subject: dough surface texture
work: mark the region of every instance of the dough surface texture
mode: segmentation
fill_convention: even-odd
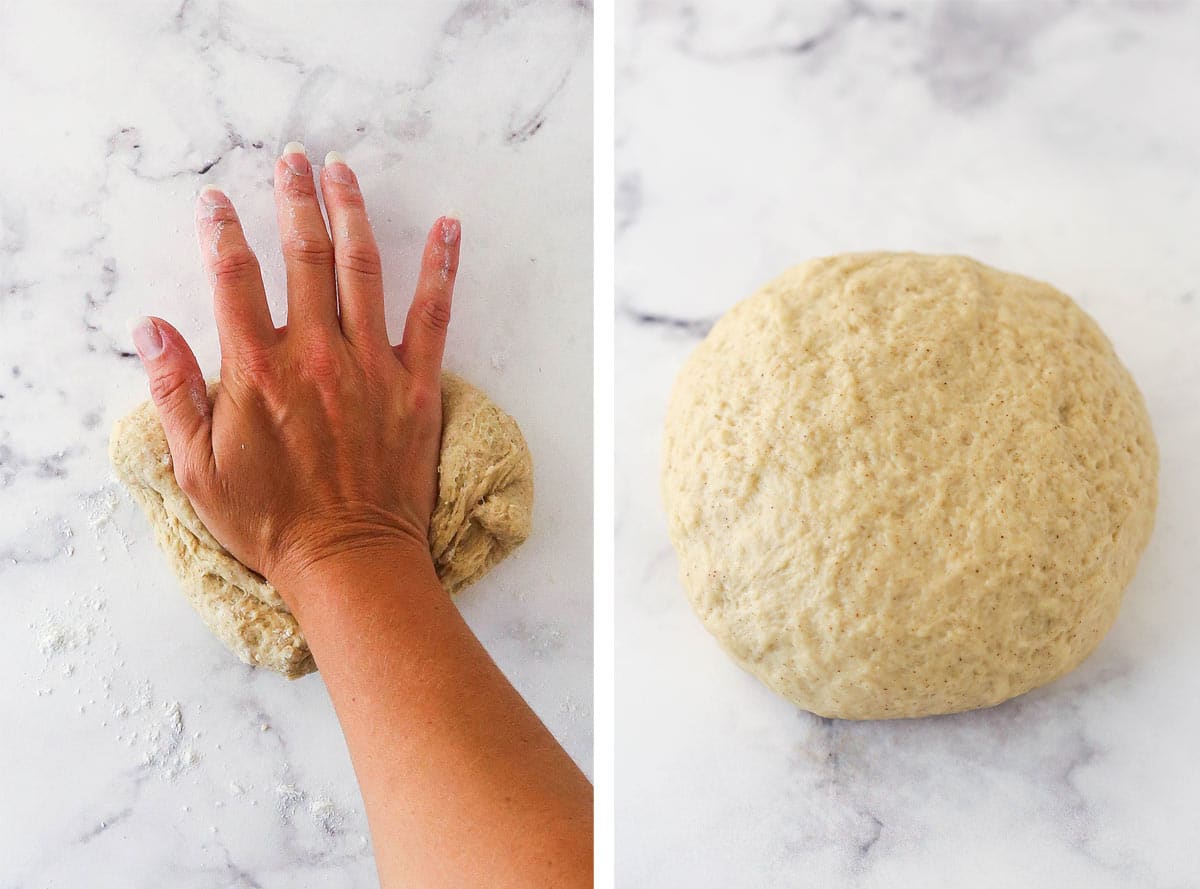
[[[1157,499],[1157,448],[1141,394],[1098,326],[1072,300],[1045,283],[998,271],[964,257],[874,253],[817,259],[789,270],[727,313],[688,359],[675,384],[666,418],[662,491],[684,586],[700,619],[735,661],[802,708],[829,718],[872,719],[943,714],[994,705],[1058,678],[1086,659],[1109,629],[1151,533]]]
[[[245,663],[270,669],[294,679],[317,669],[301,630],[272,585],[229,554],[206,529],[175,480],[168,446],[154,404],[148,400],[115,424],[110,439],[110,458],[117,475],[144,511],[188,599],[208,627]],[[527,538],[532,523],[533,476],[530,452],[516,423],[481,391],[453,374],[442,374],[443,426],[437,504],[431,521],[430,546],[442,587],[452,594],[479,579]],[[208,382],[210,401],[221,384]]]

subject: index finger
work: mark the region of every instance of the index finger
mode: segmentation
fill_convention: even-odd
[[[237,214],[229,198],[215,186],[207,185],[200,191],[196,207],[196,226],[202,261],[213,289],[214,308],[222,358],[228,360],[247,347],[261,346],[273,340],[274,332],[258,260],[248,245]]]
[[[436,381],[439,377],[447,332],[450,319],[453,290],[458,267],[461,229],[459,220],[450,216],[442,216],[434,223],[427,238],[415,295],[406,318],[402,344],[397,348],[400,359],[409,372],[426,380]]]

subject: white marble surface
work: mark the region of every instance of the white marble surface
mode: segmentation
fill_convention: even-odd
[[[194,193],[208,181],[232,194],[263,264],[275,312],[284,306],[270,183],[274,155],[290,139],[303,140],[315,160],[336,147],[359,172],[383,251],[394,339],[407,306],[424,229],[440,212],[459,210],[464,226],[463,258],[447,361],[518,417],[535,456],[537,497],[534,533],[524,549],[458,600],[472,625],[519,688],[585,770],[591,763],[591,19],[585,4],[522,2],[387,4],[188,0],[172,5],[6,2],[0,10],[0,106],[4,111],[0,172],[0,582],[0,887],[362,887],[376,884],[360,799],[337,723],[318,676],[291,683],[239,664],[210,636],[182,599],[139,511],[114,486],[105,454],[110,423],[147,395],[142,370],[128,351],[126,318],[151,311],[173,321],[190,338],[206,370],[216,370],[217,344],[191,224]]]
[[[1200,4],[944,3],[625,0],[618,15],[617,250],[617,821],[618,883],[630,887],[1126,887],[1199,887],[1196,743],[1200,734],[1200,679],[1197,523],[1200,362],[1200,86]],[[1161,499],[1156,530],[1113,632],[1078,671],[1059,682],[989,711],[893,724],[832,722],[799,712],[733,665],[692,615],[680,587],[657,492],[660,431],[668,389],[679,366],[713,318],[785,267],[812,256],[864,248],[956,252],[1053,282],[1072,295],[1100,322],[1146,395],[1161,450]]]

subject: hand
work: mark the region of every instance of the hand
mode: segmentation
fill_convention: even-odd
[[[399,348],[387,343],[378,253],[355,176],[337,156],[327,158],[322,180],[332,242],[316,199],[311,168],[301,149],[289,147],[276,167],[276,198],[287,277],[289,325],[276,330],[271,323],[261,276],[229,199],[217,190],[202,191],[197,206],[197,232],[213,288],[222,359],[220,388],[211,409],[196,358],[179,332],[160,318],[142,318],[133,333],[167,437],[177,480],[210,531],[233,555],[271,580],[302,626],[345,732],[370,822],[381,886],[591,886],[591,786],[492,661],[439,584],[428,548],[428,524],[436,502],[441,420],[440,369],[458,257],[460,223],[447,217],[436,221],[426,244],[419,281]]]
[[[275,166],[275,197],[287,277],[288,325],[276,330],[270,316],[260,270],[229,197],[207,186],[198,198],[196,223],[202,258],[212,285],[221,353],[220,389],[211,408],[197,359],[179,331],[160,318],[142,318],[133,330],[133,340],[149,376],[150,389],[166,433],[178,483],[211,533],[233,556],[279,585],[279,574],[298,575],[317,564],[368,549],[399,547],[432,569],[427,530],[436,500],[441,421],[440,369],[458,260],[460,224],[447,216],[435,221],[426,243],[416,293],[407,317],[401,346],[391,347],[387,336],[379,254],[355,174],[332,152],[322,171],[322,187],[333,236],[331,240],[317,200],[311,166],[300,145],[291,142]]]

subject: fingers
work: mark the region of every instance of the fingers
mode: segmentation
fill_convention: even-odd
[[[287,278],[289,327],[294,330],[318,327],[330,330],[337,330],[337,304],[333,248],[317,198],[311,166],[300,143],[292,142],[287,144],[275,167],[275,195],[279,228]]]
[[[332,234],[339,314],[342,331],[349,341],[387,348],[387,338],[380,256],[366,212],[364,200],[355,174],[336,151],[326,156],[322,177],[322,190]]]
[[[131,337],[148,376],[151,395],[157,408],[168,443],[177,480],[182,490],[190,496],[202,489],[212,478],[214,465],[211,440],[211,408],[204,380],[194,354],[181,335],[169,324],[161,319],[147,317],[136,320],[131,326]]]
[[[258,261],[248,245],[236,212],[229,198],[214,186],[207,186],[200,192],[196,207],[196,226],[202,261],[213,288],[215,313],[222,356],[227,359],[234,358],[240,353],[273,341],[274,333]]]
[[[406,319],[402,343],[398,350],[401,361],[410,372],[431,382],[438,379],[451,312],[453,287],[458,267],[461,226],[459,221],[452,217],[441,217],[434,224],[427,238],[415,295]]]

